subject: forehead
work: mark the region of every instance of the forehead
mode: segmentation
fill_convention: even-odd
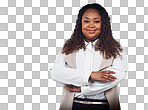
[[[95,17],[100,17],[100,15],[98,11],[99,10],[93,9],[89,9],[85,11],[82,17],[82,18],[86,17],[90,18]]]

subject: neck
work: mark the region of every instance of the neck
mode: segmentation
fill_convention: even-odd
[[[88,44],[90,42],[92,43],[96,40],[91,40],[85,39],[85,40]]]

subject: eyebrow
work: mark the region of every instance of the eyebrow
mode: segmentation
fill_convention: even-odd
[[[97,18],[93,18],[96,19],[102,19],[98,17],[95,17]],[[86,19],[90,19],[87,17],[83,18]]]

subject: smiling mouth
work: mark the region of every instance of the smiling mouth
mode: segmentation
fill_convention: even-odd
[[[97,30],[88,30],[87,29],[88,33],[92,34]]]

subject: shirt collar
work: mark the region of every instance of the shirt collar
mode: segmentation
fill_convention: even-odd
[[[94,51],[94,46],[97,41],[96,39],[93,43],[89,42],[88,44],[84,39],[86,50],[91,51],[91,52]]]
[[[94,46],[98,39],[96,39],[93,43],[89,42],[89,43],[84,40],[85,45],[86,47],[90,44]]]

